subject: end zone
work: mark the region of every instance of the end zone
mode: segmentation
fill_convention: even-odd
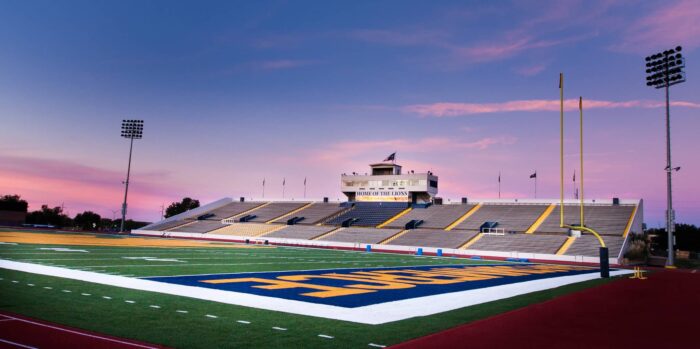
[[[575,266],[534,265],[530,264],[499,265],[500,269],[484,270],[498,266],[446,266],[391,268],[375,268],[323,271],[300,271],[277,273],[260,273],[268,276],[242,282],[222,282],[218,284],[234,284],[243,285],[243,289],[230,290],[201,286],[217,284],[200,281],[251,278],[251,273],[194,276],[186,280],[197,279],[198,286],[164,282],[159,277],[154,280],[132,278],[71,269],[4,260],[0,260],[0,268],[78,280],[88,282],[212,301],[228,304],[368,324],[381,324],[421,316],[425,316],[483,303],[599,278],[597,269]],[[308,294],[319,290],[319,286],[332,291],[352,290],[365,291],[362,298],[344,298],[336,293],[335,297],[313,297]],[[629,274],[630,270],[612,270],[611,275]],[[324,302],[308,300],[313,299],[337,299],[341,301]],[[423,290],[417,294],[396,292],[406,290]],[[366,299],[370,300],[358,303],[357,299]],[[314,283],[300,283],[314,279]],[[385,290],[385,286],[399,287]],[[377,284],[377,278],[386,280]],[[369,276],[375,277],[374,281],[368,280]],[[369,293],[377,297],[367,297]],[[325,276],[320,278],[311,275]]]

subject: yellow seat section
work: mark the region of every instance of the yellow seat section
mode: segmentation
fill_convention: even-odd
[[[210,232],[207,234],[225,235],[229,235],[245,237],[256,237],[264,235],[284,228],[287,225],[270,225],[266,224],[246,223],[234,223],[221,228]]]

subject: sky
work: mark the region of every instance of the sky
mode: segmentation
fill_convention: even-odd
[[[440,177],[440,198],[497,198],[499,172],[503,198],[533,198],[535,189],[530,174],[537,171],[537,197],[559,197],[559,73],[564,73],[566,196],[574,197],[573,172],[580,181],[577,98],[584,97],[585,194],[587,198],[644,199],[644,220],[651,228],[663,225],[666,201],[664,92],[645,86],[645,56],[682,44],[688,82],[671,87],[672,163],[682,169],[674,174],[674,201],[677,222],[700,224],[700,164],[697,153],[700,148],[700,78],[695,77],[700,44],[700,2],[693,0],[647,1],[407,1],[4,1],[0,1],[0,144],[0,194],[20,194],[35,210],[43,204],[62,206],[72,215],[89,209],[109,218],[119,215],[130,142],[120,137],[121,119],[144,119],[144,139],[134,141],[128,217],[148,221],[159,220],[161,207],[188,195],[205,203],[225,197],[261,197],[264,178],[267,198],[282,198],[282,182],[286,179],[285,198],[302,198],[307,178],[307,197],[340,199],[340,173],[361,172],[393,152],[404,170],[431,171]]]

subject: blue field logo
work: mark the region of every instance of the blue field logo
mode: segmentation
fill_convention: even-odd
[[[352,308],[381,303],[413,298],[489,287],[541,279],[597,272],[597,269],[576,266],[520,264],[498,265],[452,265],[382,268],[339,269],[204,275],[148,278],[149,280],[230,291]]]

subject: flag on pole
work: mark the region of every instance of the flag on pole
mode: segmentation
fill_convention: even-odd
[[[264,178],[262,182],[262,184],[264,187],[266,182],[265,178]]]
[[[559,86],[560,90],[563,86],[563,73],[560,73]]]
[[[582,110],[582,97],[580,97],[579,102],[579,109]]]
[[[537,178],[537,172],[535,172],[528,177],[530,178]]]
[[[395,159],[396,152],[393,153],[388,156],[388,157],[383,160],[384,161],[394,161]]]
[[[574,169],[573,178],[573,182],[577,181],[576,180],[576,174]]]
[[[308,184],[307,183],[307,178],[305,177],[304,181],[304,185]]]
[[[283,178],[283,186],[286,185],[286,178]]]
[[[499,184],[501,181],[501,174],[499,171],[498,180]]]

